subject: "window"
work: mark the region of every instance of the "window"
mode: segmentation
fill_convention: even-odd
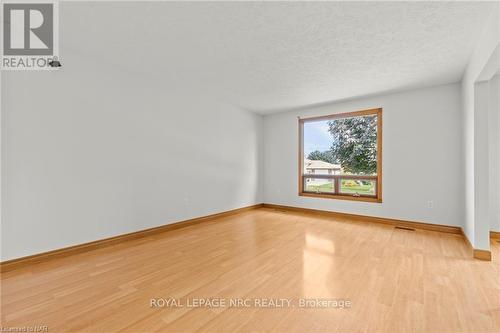
[[[317,117],[299,119],[299,195],[303,196],[376,202],[382,202],[382,108]]]

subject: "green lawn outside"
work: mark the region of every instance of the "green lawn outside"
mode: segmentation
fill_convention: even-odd
[[[334,184],[332,183],[327,183],[325,184],[319,185],[315,185],[307,184],[306,187],[306,191],[313,192],[319,192],[334,193]]]
[[[352,182],[346,181],[342,181],[340,193],[343,194],[353,194],[358,193],[361,195],[375,195],[375,185],[372,181],[371,184],[361,185],[357,184],[352,186]],[[333,183],[327,183],[323,184],[306,184],[306,191],[315,192],[334,193],[334,187]]]

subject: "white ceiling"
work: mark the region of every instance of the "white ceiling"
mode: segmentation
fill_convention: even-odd
[[[198,93],[210,94],[219,99],[262,114],[370,94],[459,81],[488,14],[491,3],[479,2],[289,2],[285,3],[267,2],[199,2],[195,3],[141,2],[62,2],[60,6],[60,34],[63,66],[73,65],[64,61],[65,48],[85,56],[99,58],[104,63],[128,69],[158,79],[167,90],[173,87],[191,89],[194,99]]]

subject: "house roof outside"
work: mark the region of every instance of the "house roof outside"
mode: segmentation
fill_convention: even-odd
[[[305,159],[304,161],[304,165],[306,169],[336,169],[340,170],[341,169],[341,165],[337,164],[332,164],[324,161],[318,160],[313,160]]]

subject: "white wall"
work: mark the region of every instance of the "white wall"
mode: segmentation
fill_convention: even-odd
[[[4,72],[2,78],[2,250],[1,259],[6,260],[223,211],[260,203],[259,182],[262,117],[204,97],[200,91],[178,91],[148,77],[82,56],[63,45],[63,68],[56,72]]]
[[[489,83],[487,81],[476,83],[474,91],[474,247],[489,250],[489,232],[490,228],[489,223],[489,190],[490,186],[489,163],[489,135],[488,131],[489,123],[488,119],[489,95]]]
[[[487,189],[482,188],[481,184],[488,184],[480,178],[485,174],[475,171],[477,164],[483,167],[488,165],[488,160],[478,160],[477,151],[483,149],[484,142],[476,141],[476,132],[485,132],[488,127],[487,118],[476,111],[476,105],[484,102],[475,100],[476,88],[476,82],[482,79],[481,75],[489,62],[500,42],[500,5],[496,3],[484,27],[482,35],[478,38],[478,42],[466,68],[461,82],[462,94],[463,122],[464,134],[463,138],[464,152],[463,161],[465,168],[465,215],[464,232],[475,248],[480,249],[489,249],[489,227],[488,214],[483,211],[478,211],[478,206],[484,203],[481,198],[476,198],[476,193],[488,193]],[[478,123],[477,118],[478,117],[483,120]],[[479,154],[484,157],[488,155]]]
[[[500,231],[500,75],[495,75],[489,82],[489,127],[488,131],[489,135],[489,176],[490,180],[489,197],[489,208],[490,230],[496,231]]]
[[[340,103],[271,115],[264,117],[264,134],[265,138],[264,153],[264,201],[270,203],[351,213],[457,226],[461,226],[463,218],[463,180],[461,136],[460,89],[458,83],[405,92],[359,99]],[[383,107],[383,204],[304,197],[298,196],[298,123],[297,116],[306,117],[353,111],[378,107]],[[428,208],[428,203],[431,199],[434,203],[434,208]]]

